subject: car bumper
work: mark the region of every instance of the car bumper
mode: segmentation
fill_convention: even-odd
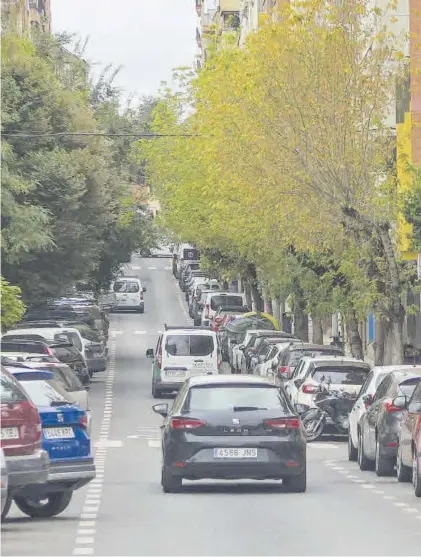
[[[136,310],[138,310],[141,308],[144,308],[144,302],[143,300],[140,304],[136,305],[119,305],[114,308],[114,311]]]
[[[30,484],[46,483],[48,477],[50,465],[48,454],[46,451],[41,449],[37,451],[32,455],[6,457],[7,468],[8,472],[8,485],[10,490],[15,490]]]
[[[166,391],[168,392],[179,391],[184,382],[185,381],[176,382],[172,382],[158,381],[160,382],[156,382],[156,389],[160,391]]]
[[[107,367],[107,357],[104,355],[100,356],[99,356],[87,359],[88,370],[93,373],[105,371]]]

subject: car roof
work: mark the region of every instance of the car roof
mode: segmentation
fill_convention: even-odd
[[[190,377],[187,381],[189,386],[203,385],[216,384],[214,385],[233,384],[239,383],[245,385],[249,384],[254,385],[271,386],[275,386],[271,379],[259,376],[243,375],[202,375]]]
[[[416,366],[408,364],[403,364],[401,365],[394,365],[378,366],[374,366],[372,369],[373,372],[378,373],[388,373],[402,371],[414,372],[421,371],[421,365],[416,365]]]
[[[33,328],[21,329],[13,329],[4,334],[1,338],[6,338],[6,341],[9,335],[13,335],[14,338],[21,335],[37,335],[37,334],[41,337],[46,334],[64,334],[68,332],[80,334],[78,329],[70,327],[44,327],[40,328],[34,327]]]
[[[343,350],[342,349],[336,346],[328,345],[322,345],[307,343],[298,340],[298,341],[291,342],[291,346],[290,350],[293,351],[302,350],[311,351],[334,350],[339,352]]]
[[[205,327],[201,328],[197,327],[192,328],[186,327],[185,328],[181,327],[180,328],[169,328],[163,331],[163,334],[168,334],[175,335],[179,334],[199,335],[216,336],[215,332]]]

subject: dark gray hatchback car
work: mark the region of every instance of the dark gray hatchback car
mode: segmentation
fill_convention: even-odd
[[[170,412],[167,404],[155,404],[152,409],[164,417],[162,440],[163,459],[162,470],[162,486],[164,492],[175,492],[180,490],[183,478],[190,480],[207,479],[256,479],[281,479],[290,491],[303,493],[306,489],[306,439],[299,417],[289,401],[283,388],[279,388],[265,378],[249,376],[220,375],[216,376],[198,376],[188,379],[181,389]]]

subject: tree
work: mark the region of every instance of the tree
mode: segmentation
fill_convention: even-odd
[[[24,304],[21,299],[21,291],[19,287],[11,285],[1,276],[1,331],[3,332],[11,327],[21,319],[26,309]]]

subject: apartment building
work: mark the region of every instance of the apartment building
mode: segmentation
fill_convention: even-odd
[[[17,33],[21,35],[30,33],[32,29],[38,29],[45,32],[51,32],[51,9],[50,0],[1,0],[2,29],[12,29]]]

